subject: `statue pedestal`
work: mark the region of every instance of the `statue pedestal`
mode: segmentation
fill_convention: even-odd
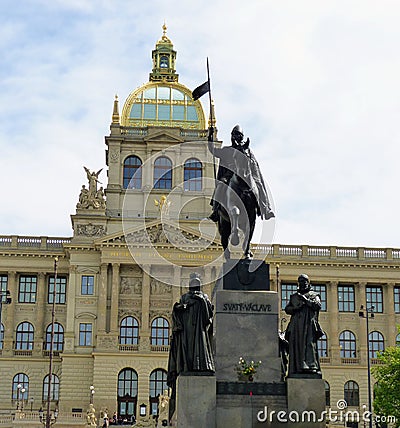
[[[276,292],[270,291],[248,291],[220,290],[216,293],[214,304],[215,308],[214,325],[215,353],[215,361],[217,381],[233,382],[239,380],[235,368],[241,356],[247,361],[262,361],[254,378],[255,382],[280,382],[281,376],[281,364],[279,354],[278,323],[278,296]]]
[[[180,374],[177,379],[177,391],[176,408],[175,412],[173,426],[179,428],[216,428],[216,380],[215,376],[191,375],[184,375]]]
[[[299,418],[299,422],[293,420],[288,422],[288,428],[325,428],[325,417],[322,421],[318,421],[325,410],[325,388],[323,379],[301,378],[287,378],[288,411],[289,415],[292,412],[293,417],[291,419]]]

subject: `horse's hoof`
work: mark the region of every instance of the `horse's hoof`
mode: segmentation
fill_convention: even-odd
[[[231,238],[231,242],[233,246],[237,246],[239,243],[239,235],[237,234],[233,234]]]

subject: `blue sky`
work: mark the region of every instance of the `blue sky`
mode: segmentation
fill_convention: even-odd
[[[104,136],[108,134],[114,95],[119,94],[121,108],[129,93],[147,81],[151,66],[151,51],[162,33],[161,26],[166,20],[169,36],[178,52],[177,67],[181,82],[192,89],[205,80],[205,57],[210,57],[213,91],[220,138],[227,141],[232,126],[239,122],[248,136],[273,195],[277,217],[275,242],[298,244],[400,247],[400,230],[397,226],[400,209],[398,190],[400,179],[399,161],[400,67],[400,5],[395,1],[351,1],[344,2],[252,0],[248,2],[220,0],[212,2],[184,1],[127,1],[43,0],[14,2],[3,0],[0,6],[0,42],[1,56],[0,79],[1,101],[0,105],[1,187],[0,234],[67,236],[72,234],[69,215],[73,214],[81,186],[86,180],[83,164],[95,171],[105,166]]]

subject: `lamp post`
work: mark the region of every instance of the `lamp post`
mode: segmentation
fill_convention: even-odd
[[[21,404],[21,411],[23,411],[24,407],[24,395],[26,391],[26,389],[25,388],[21,388],[22,397]]]
[[[146,415],[146,408],[147,408],[146,404],[142,403],[139,407],[139,414],[141,417],[145,417]]]
[[[366,307],[364,313],[364,308],[362,304],[359,312],[359,318],[366,318],[367,350],[367,359],[368,381],[368,400],[369,422],[369,428],[373,428],[372,421],[372,405],[371,382],[371,373],[370,366],[369,343],[369,318],[374,318],[374,306]]]
[[[366,404],[364,404],[362,405],[363,411],[363,422],[364,428],[366,428],[365,412],[367,407]]]
[[[16,409],[19,410],[20,404],[20,392],[23,387],[22,384],[18,384],[17,387],[17,405]]]
[[[52,416],[50,408],[51,402],[52,383],[53,375],[53,357],[54,339],[55,317],[56,298],[57,278],[57,273],[58,257],[54,257],[54,283],[52,297],[53,298],[52,305],[51,330],[51,336],[49,354],[49,363],[48,382],[47,401],[46,412],[46,416],[44,420],[42,415],[41,422],[44,423],[45,427],[48,428],[55,423],[58,415],[57,407]]]
[[[90,388],[90,404],[93,404],[94,395],[95,391],[95,389],[93,385],[91,385]]]

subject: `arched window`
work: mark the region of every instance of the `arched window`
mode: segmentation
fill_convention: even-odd
[[[164,157],[160,157],[155,160],[154,167],[154,189],[172,189],[172,162],[168,158]]]
[[[134,422],[132,416],[136,417],[137,396],[138,388],[138,378],[137,374],[133,369],[129,368],[125,368],[119,373],[118,378],[118,390],[117,394],[118,398],[118,413],[120,417],[125,418],[130,422]]]
[[[319,357],[327,357],[328,355],[328,340],[326,334],[318,340],[318,349]]]
[[[54,332],[53,351],[57,351],[61,352],[63,351],[64,337],[64,330],[62,325],[58,323],[54,323]],[[48,351],[50,350],[51,340],[51,334],[52,326],[51,324],[47,327],[46,331],[46,335],[45,350]]]
[[[396,346],[399,346],[400,348],[400,332],[396,337]]]
[[[158,412],[158,404],[159,402],[158,397],[163,394],[165,390],[168,390],[167,381],[167,372],[162,369],[156,369],[151,373],[150,378],[150,400],[151,414],[155,416]]]
[[[151,345],[160,346],[169,346],[169,323],[165,318],[159,317],[154,319],[151,325]]]
[[[19,373],[14,376],[12,384],[12,399],[17,401],[18,402],[22,400],[27,400],[29,395],[29,379],[27,375],[23,373]]]
[[[325,391],[325,404],[326,406],[330,406],[330,384],[326,381],[324,381]]]
[[[184,191],[202,191],[202,165],[200,161],[194,158],[191,158],[185,162],[184,167]]]
[[[344,388],[344,399],[346,402],[348,406],[359,406],[359,387],[357,383],[353,381],[349,381],[345,383]]]
[[[139,325],[137,319],[131,316],[127,316],[121,320],[120,329],[119,345],[137,345],[139,337]]]
[[[385,350],[384,349],[384,338],[383,336],[380,332],[374,331],[369,334],[369,358],[377,358],[378,352]]]
[[[356,340],[355,336],[351,331],[347,330],[346,330],[341,333],[339,338],[340,352],[341,358],[356,358]]]
[[[136,156],[130,156],[125,159],[124,163],[123,172],[123,189],[140,189],[142,186],[142,161]]]
[[[15,350],[32,350],[34,345],[34,328],[32,324],[28,322],[21,322],[17,327],[16,331],[16,335]]]
[[[0,327],[0,348],[2,351],[4,344],[4,326],[1,322]]]
[[[50,400],[53,401],[58,401],[59,399],[59,392],[60,384],[59,379],[57,375],[53,374],[52,377],[50,392]],[[46,375],[43,381],[43,395],[42,399],[43,401],[47,401],[48,397],[49,379],[49,375]]]

